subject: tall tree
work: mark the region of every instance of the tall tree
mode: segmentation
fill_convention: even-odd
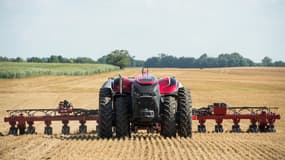
[[[196,61],[196,65],[201,68],[206,67],[207,67],[208,62],[206,61],[208,61],[208,57],[206,53],[202,54]]]
[[[103,56],[97,60],[99,63],[105,64],[106,62],[107,56],[105,55]]]
[[[128,66],[131,62],[131,58],[127,50],[115,50],[113,51],[109,54],[107,55],[106,59],[106,63],[115,65],[120,67],[120,69],[122,69]]]
[[[53,55],[51,55],[48,62],[53,63],[59,63],[59,56]]]
[[[17,57],[15,60],[15,62],[24,62],[24,61],[21,57]]]
[[[265,66],[272,66],[272,59],[266,56],[262,59],[262,64]]]

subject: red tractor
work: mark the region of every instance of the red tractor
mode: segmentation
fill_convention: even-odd
[[[142,74],[134,78],[122,77],[120,76],[116,78],[107,80],[100,89],[99,100],[99,114],[98,135],[102,138],[109,138],[113,136],[113,131],[114,129],[117,137],[123,137],[130,136],[131,132],[135,132],[139,129],[145,129],[149,132],[158,132],[165,137],[175,137],[177,132],[179,136],[186,137],[192,137],[192,103],[189,89],[185,88],[182,84],[173,77],[157,78],[147,73],[149,72],[142,69]]]

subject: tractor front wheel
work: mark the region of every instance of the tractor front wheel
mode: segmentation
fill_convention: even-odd
[[[176,97],[170,96],[166,96],[163,98],[163,102],[161,104],[161,135],[165,137],[175,137],[176,135],[176,120],[175,116],[177,107],[177,102],[175,98]]]
[[[178,130],[178,135],[184,137],[192,137],[192,103],[190,94],[190,90],[184,88],[180,88],[178,91],[178,107],[177,112],[178,112],[177,116]]]
[[[108,88],[102,88],[100,89],[99,98],[99,117],[98,132],[99,137],[104,138],[111,138],[112,136],[112,123],[113,119],[112,98],[111,90]]]
[[[130,135],[129,130],[130,132],[130,125],[129,121],[128,116],[130,101],[130,97],[128,96],[119,96],[121,97],[117,97],[115,101],[116,111],[115,110],[116,116],[116,134],[117,138],[122,138]]]

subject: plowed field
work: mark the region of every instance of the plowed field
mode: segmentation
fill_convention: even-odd
[[[134,76],[140,73],[140,69],[127,69],[122,71],[100,74],[89,76],[47,76],[10,80],[0,80],[0,132],[5,135],[0,137],[0,159],[31,159],[35,160],[42,159],[150,159],[269,159],[285,159],[285,121],[283,117],[285,110],[285,69],[281,68],[227,68],[223,69],[150,69],[151,73],[158,77],[173,75],[187,87],[191,88],[194,107],[205,106],[214,102],[225,102],[232,106],[241,106],[245,105],[260,106],[264,105],[278,107],[282,119],[276,123],[277,133],[259,133],[255,134],[243,133],[237,134],[229,133],[232,124],[229,120],[224,123],[225,133],[212,133],[215,123],[210,121],[206,123],[208,132],[204,134],[196,133],[197,127],[197,121],[193,125],[194,131],[192,139],[186,138],[163,138],[156,134],[149,134],[142,132],[135,134],[129,139],[120,140],[116,139],[104,140],[98,139],[92,132],[95,128],[96,122],[87,122],[89,135],[76,135],[79,126],[78,122],[70,123],[72,135],[68,136],[63,136],[59,134],[61,129],[61,123],[52,123],[55,133],[52,137],[43,135],[44,123],[36,123],[37,135],[11,136],[6,136],[9,128],[8,124],[3,124],[3,119],[6,114],[5,110],[10,109],[39,108],[55,108],[60,100],[67,99],[71,101],[75,107],[94,109],[98,107],[98,91],[101,85],[108,77],[112,77],[121,74],[127,76]],[[241,121],[241,129],[245,131],[248,127],[249,121]]]

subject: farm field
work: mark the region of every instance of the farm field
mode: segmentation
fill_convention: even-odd
[[[31,77],[43,75],[77,75],[75,76],[84,75],[88,75],[112,71],[119,70],[119,67],[111,65],[103,64],[89,64],[63,63],[29,63],[23,62],[19,63],[13,62],[0,62],[0,78],[9,79],[18,78]]]
[[[135,76],[140,73],[141,69],[128,69],[106,73],[84,76],[45,76],[16,79],[0,79],[0,132],[5,135],[0,138],[0,159],[30,159],[34,160],[45,159],[123,159],[131,160],[136,159],[229,159],[263,159],[267,160],[276,159],[284,159],[285,155],[285,122],[284,118],[285,108],[285,68],[275,68],[257,67],[255,68],[226,68],[204,69],[149,69],[150,73],[158,77],[170,76],[174,76],[184,84],[184,86],[191,88],[193,103],[194,107],[206,106],[214,102],[225,102],[231,106],[265,106],[279,107],[278,113],[281,113],[281,119],[275,123],[277,133],[261,133],[253,134],[245,133],[235,134],[227,132],[231,129],[232,122],[228,121],[223,123],[226,133],[212,133],[215,123],[212,121],[207,122],[206,125],[208,132],[204,134],[196,133],[197,127],[197,122],[193,122],[193,138],[163,138],[156,134],[149,134],[142,132],[135,134],[129,139],[122,139],[98,140],[94,134],[79,136],[75,134],[67,137],[63,137],[59,134],[61,129],[61,123],[52,123],[55,135],[50,137],[43,135],[44,123],[36,123],[37,135],[11,136],[6,136],[10,125],[4,124],[3,119],[6,114],[5,110],[12,109],[39,108],[55,108],[60,100],[66,99],[71,101],[75,107],[94,109],[98,107],[98,92],[100,87],[107,78],[117,76],[119,73],[124,76]],[[70,123],[72,133],[77,133],[79,122]],[[87,122],[88,130],[91,133],[95,128],[96,124],[92,122]],[[241,121],[241,129],[246,130],[249,125],[249,121]]]

